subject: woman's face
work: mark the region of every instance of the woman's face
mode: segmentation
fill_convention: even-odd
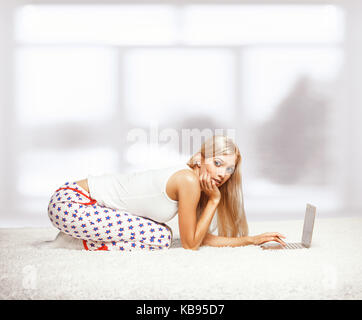
[[[224,184],[231,176],[234,171],[235,167],[236,155],[235,154],[231,155],[221,155],[210,158],[205,159],[204,167],[210,175],[212,179],[214,179],[218,187]]]

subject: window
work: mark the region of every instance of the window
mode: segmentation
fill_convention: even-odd
[[[268,44],[272,45],[279,44],[326,44],[337,43],[342,40],[343,24],[342,13],[336,6],[328,5],[309,5],[297,4],[293,5],[275,4],[262,5],[248,4],[237,4],[227,5],[220,4],[216,5],[189,5],[185,10],[185,26],[184,31],[186,42],[195,45],[227,45]]]
[[[48,124],[55,125],[60,122],[73,121],[94,121],[98,119],[108,119],[113,113],[116,107],[116,93],[117,65],[116,54],[110,49],[86,47],[81,48],[67,47],[28,46],[19,48],[17,54],[17,88],[16,102],[17,120],[23,125],[35,125]]]
[[[100,4],[90,5],[64,5],[59,3],[55,5],[25,5],[18,10],[17,18],[16,37],[19,42],[26,43],[40,43],[57,44],[61,43],[111,45],[146,45],[171,44],[175,38],[176,29],[175,10],[172,6],[158,5],[104,5]]]
[[[148,125],[150,121],[166,124],[182,119],[185,115],[190,116],[210,113],[215,117],[223,121],[231,121],[234,115],[235,108],[233,98],[233,55],[226,50],[184,49],[143,49],[139,50],[130,50],[125,56],[124,64],[125,76],[127,80],[125,84],[125,104],[127,112],[127,119],[135,125]]]
[[[256,4],[244,2],[240,4],[211,3],[195,4],[191,0],[181,4],[86,4],[25,4],[17,8],[15,23],[16,74],[15,79],[15,122],[20,126],[17,135],[19,151],[15,169],[18,175],[16,192],[22,200],[38,198],[33,211],[46,207],[52,182],[64,183],[64,179],[85,178],[87,174],[136,169],[150,163],[164,165],[178,157],[175,150],[167,152],[160,147],[151,148],[145,144],[131,145],[126,142],[127,130],[137,127],[147,129],[150,122],[171,128],[192,126],[195,120],[203,119],[206,126],[219,128],[230,127],[237,129],[237,141],[244,156],[243,167],[247,208],[267,212],[270,208],[279,209],[282,203],[286,210],[304,203],[306,199],[327,199],[331,207],[339,201],[328,179],[328,143],[322,143],[328,128],[328,120],[325,116],[328,105],[328,93],[339,70],[342,59],[341,43],[343,39],[344,13],[338,6],[327,4]],[[304,113],[308,131],[296,131],[282,120],[289,111],[295,116],[307,105],[318,114],[319,124],[307,120],[313,119],[312,113]],[[304,151],[303,162],[296,162],[300,150]],[[305,154],[312,154],[317,168],[313,168],[310,158]],[[307,141],[312,147],[305,147],[302,141]],[[296,174],[297,170],[303,170],[304,175]]]

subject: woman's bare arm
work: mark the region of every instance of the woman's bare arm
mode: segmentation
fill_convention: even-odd
[[[197,177],[191,172],[190,173],[186,173],[178,178],[177,184],[178,192],[177,191],[179,201],[178,210],[180,238],[183,248],[188,249],[197,250],[201,244],[208,230],[217,208],[219,201],[214,199],[209,199],[198,221],[197,222],[196,212],[197,206],[200,199],[201,191],[200,183]]]
[[[245,246],[253,244],[252,240],[249,236],[241,237],[227,237],[217,236],[210,233],[207,233],[203,240],[202,245],[203,246],[223,247],[227,246],[234,247]]]
[[[259,245],[270,241],[274,241],[279,243],[284,246],[285,242],[280,238],[285,238],[285,236],[277,232],[270,232],[254,236],[234,237],[226,237],[218,236],[207,233],[203,240],[202,245],[205,246],[222,247],[227,246],[234,247],[250,245]]]
[[[214,246],[218,247],[229,246],[236,247],[234,246],[258,245],[270,241],[275,241],[285,245],[281,238],[286,238],[279,233],[273,232],[254,236],[238,237],[227,237],[215,236],[208,233],[210,225],[216,211],[219,201],[218,197],[210,197],[200,217],[197,222],[196,210],[200,198],[201,192],[201,188],[199,180],[192,172],[187,172],[177,178],[177,192],[179,204],[178,211],[180,238],[183,248],[188,249],[196,250],[202,245]],[[212,190],[213,186],[205,190],[210,195],[218,193]]]

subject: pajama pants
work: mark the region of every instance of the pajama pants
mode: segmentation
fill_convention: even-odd
[[[83,245],[86,250],[97,250],[122,251],[167,249],[171,246],[172,236],[172,231],[167,225],[121,210],[113,209],[98,205],[95,199],[91,199],[88,192],[74,182],[67,182],[52,195],[48,208],[48,215],[53,225],[61,231],[73,237],[83,240]]]

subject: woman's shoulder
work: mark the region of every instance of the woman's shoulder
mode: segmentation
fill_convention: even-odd
[[[198,176],[192,170],[186,169],[182,169],[177,172],[175,179],[175,188],[178,201],[182,201],[183,198],[185,200],[189,203],[194,203],[196,206],[199,201],[201,193],[201,188]]]
[[[174,174],[175,181],[178,185],[182,187],[186,186],[195,185],[199,185],[199,180],[196,174],[192,170],[185,168],[183,168],[179,170]]]
[[[166,184],[166,192],[170,194],[175,196],[170,198],[179,201],[180,194],[185,194],[190,196],[191,193],[196,193],[196,194],[200,192],[200,187],[198,179],[196,174],[192,170],[185,168],[178,168],[178,170],[174,172]]]

